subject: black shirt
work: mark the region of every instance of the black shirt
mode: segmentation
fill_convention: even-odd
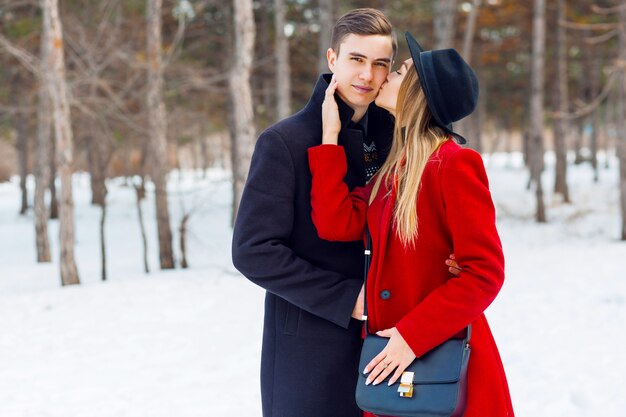
[[[368,114],[367,116],[367,112],[359,122],[350,122],[348,128],[351,129],[360,130],[363,135],[363,145],[366,181],[369,181],[372,177],[380,168],[380,163],[378,151],[374,140],[367,137]]]

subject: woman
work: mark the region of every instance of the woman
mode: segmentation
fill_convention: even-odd
[[[312,217],[320,237],[330,240],[356,240],[362,238],[366,222],[372,237],[372,258],[367,282],[368,330],[389,338],[388,346],[365,367],[369,383],[379,384],[389,376],[392,385],[411,362],[472,324],[472,351],[468,368],[468,395],[465,417],[493,417],[514,416],[507,381],[496,345],[483,312],[499,293],[504,277],[504,262],[501,244],[495,225],[495,211],[488,187],[488,181],[480,155],[455,143],[454,138],[463,144],[466,139],[452,131],[451,124],[470,114],[477,103],[478,85],[474,73],[455,50],[424,51],[408,32],[406,36],[412,57],[388,77],[375,102],[395,116],[394,140],[389,156],[377,175],[364,187],[349,192],[343,180],[347,168],[343,148],[337,145],[337,136],[340,126],[335,99],[336,81],[329,85],[323,107],[323,145],[309,149],[309,162],[313,177],[312,200]],[[449,253],[455,253],[461,271],[457,278],[443,264]]]

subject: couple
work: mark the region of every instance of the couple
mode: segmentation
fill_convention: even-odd
[[[504,274],[504,262],[485,170],[479,155],[456,144],[465,140],[451,130],[451,123],[469,114],[475,107],[479,87],[472,71],[454,50],[426,51],[407,33],[411,57],[390,73],[397,47],[391,24],[379,10],[356,9],[341,17],[336,23],[327,55],[330,74],[320,76],[309,103],[299,112],[267,129],[258,139],[234,229],[233,263],[247,278],[266,289],[261,375],[263,417],[361,417],[354,398],[363,327],[363,234],[366,221],[372,236],[373,252],[367,287],[369,330],[390,338],[386,348],[368,365],[370,383],[376,384],[388,377],[396,379],[411,361],[472,324],[472,354],[470,358],[466,417],[496,417],[513,416],[507,383],[498,351],[483,313],[501,288]],[[454,252],[458,265],[447,255]]]

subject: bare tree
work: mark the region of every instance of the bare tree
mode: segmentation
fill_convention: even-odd
[[[43,76],[44,69],[42,66],[38,78],[37,131],[36,162],[34,167],[35,179],[35,185],[34,206],[36,241],[37,257],[37,262],[51,262],[51,257],[48,230],[48,211],[45,201],[45,191],[49,188],[50,178],[51,143],[52,137],[50,111],[51,106],[49,94]],[[48,61],[49,50],[51,43],[46,38],[48,32],[42,31],[40,46],[40,65]]]
[[[616,81],[617,94],[615,96],[615,129],[616,133],[615,144],[620,167],[620,182],[619,180],[622,225],[621,230],[621,240],[626,240],[626,4],[622,3],[612,7],[600,7],[596,5],[591,6],[594,12],[604,15],[619,15],[619,23],[605,23],[581,24],[569,23],[568,26],[578,29],[586,29],[603,30],[607,32],[593,38],[587,39],[588,43],[592,44],[604,42],[617,35],[618,39],[617,55],[615,64],[603,90],[593,101],[574,113],[575,117],[595,111],[600,104],[608,95],[612,85],[612,80]]]
[[[50,52],[45,67],[46,81],[51,100],[55,134],[57,167],[61,183],[61,197],[59,201],[60,245],[61,252],[60,263],[62,285],[71,285],[80,283],[74,256],[74,224],[72,186],[73,152],[73,136],[71,127],[70,112],[65,73],[65,69],[62,25],[59,17],[58,0],[41,0],[43,12],[43,29],[46,39],[50,44]]]
[[[455,127],[461,132],[469,136],[468,146],[480,153],[483,151],[482,140],[482,132],[481,123],[484,116],[487,89],[485,83],[480,82],[482,87],[479,99],[479,103],[475,112],[466,118],[458,122]],[[476,27],[476,22],[479,10],[481,4],[481,0],[472,0],[470,4],[471,8],[468,14],[465,30],[462,54],[467,63],[471,63],[472,59],[472,53]]]
[[[599,93],[599,83],[601,75],[601,60],[594,48],[587,47],[583,49],[585,50],[586,60],[588,87],[588,101],[593,100]],[[597,159],[598,145],[598,133],[600,129],[600,106],[598,106],[590,114],[591,121],[590,142],[589,140],[590,152],[589,158],[594,172],[594,182],[598,182],[599,176]]]
[[[536,220],[541,223],[546,221],[545,206],[543,198],[543,191],[541,178],[544,167],[543,159],[544,155],[544,145],[543,141],[544,127],[543,119],[544,115],[543,103],[544,95],[544,72],[545,50],[545,17],[546,7],[545,0],[534,0],[532,56],[531,83],[530,123],[531,127],[529,149],[529,163],[531,179],[535,185],[537,203],[536,208]]]
[[[46,38],[48,32],[42,31],[40,45],[40,72],[37,78],[38,84],[37,125],[37,132],[36,161],[34,169],[35,177],[35,185],[34,206],[36,239],[37,259],[38,262],[51,262],[51,257],[48,230],[48,211],[45,201],[45,194],[50,182],[50,175],[51,143],[52,139],[50,111],[51,104],[49,94],[42,74],[44,69],[42,64],[48,61],[49,50],[51,43]]]
[[[618,45],[618,54],[619,71],[617,79],[617,114],[616,119],[617,143],[620,167],[620,194],[622,223],[621,240],[626,240],[626,4],[618,5],[620,26]]]
[[[143,251],[142,256],[143,261],[144,271],[147,275],[150,272],[149,268],[148,257],[148,249],[147,240],[144,222],[143,212],[141,204],[142,200],[145,199],[145,181],[143,176],[141,176],[141,180],[139,184],[133,184],[136,194],[136,205],[138,216],[138,220],[141,234]]]
[[[434,2],[434,20],[433,18],[435,40],[434,49],[448,48],[453,47],[455,32],[455,22],[457,11],[457,0],[439,0]]]
[[[56,140],[52,140],[50,143],[51,147],[48,164],[50,173],[49,178],[49,182],[48,186],[50,191],[50,200],[49,219],[59,219],[59,201],[57,197],[56,179],[57,175],[56,148],[57,150]],[[50,125],[53,129],[53,135],[54,133],[54,126]],[[51,110],[52,104],[49,100]]]
[[[471,0],[471,8],[468,15],[464,37],[463,47],[462,54],[467,63],[471,63],[472,57],[472,51],[476,26],[476,22],[478,14],[479,9],[481,4],[481,0]]]
[[[275,73],[276,77],[277,105],[277,115],[280,120],[290,115],[291,111],[291,84],[290,80],[291,74],[289,58],[290,56],[288,39],[285,33],[285,17],[286,13],[284,0],[274,0],[275,41],[276,69]]]
[[[318,53],[319,57],[318,64],[318,73],[327,73],[329,70],[326,55],[326,50],[330,47],[331,35],[334,24],[334,0],[318,0],[319,24]]]
[[[231,152],[233,179],[233,206],[232,221],[234,222],[247,176],[255,141],[255,131],[252,95],[250,83],[250,76],[252,64],[255,29],[252,0],[234,0],[234,29],[235,33],[234,62],[229,77],[229,87],[233,109],[232,115],[233,119],[233,131],[231,137]]]
[[[45,191],[54,182],[50,180],[50,169],[55,158],[54,141],[51,135],[52,124],[50,95],[48,81],[45,76],[48,69],[50,48],[51,48],[50,31],[43,28],[40,37],[40,56],[39,60],[28,52],[15,46],[0,33],[0,47],[12,55],[27,69],[36,76],[38,93],[37,123],[37,150],[34,170],[36,183],[34,199],[35,224],[37,257],[37,262],[51,262],[51,257],[47,226],[48,214],[45,203]],[[51,205],[54,209],[56,215],[56,200],[55,195],[51,195]]]
[[[166,173],[167,173],[167,143],[166,136],[167,128],[166,111],[162,96],[163,92],[163,66],[161,33],[162,34],[161,20],[162,0],[148,0],[147,15],[148,88],[147,97],[151,159],[151,178],[155,187],[155,196],[159,249],[159,256],[161,269],[174,269],[174,262],[172,246],[172,237],[168,204]]]
[[[107,208],[106,198],[108,191],[106,187],[106,170],[113,153],[113,146],[107,146],[108,142],[91,127],[86,128],[92,132],[85,139],[86,144],[92,192],[92,204],[99,206],[101,209],[101,215],[99,227],[101,260],[101,281],[107,280],[107,261],[106,250],[105,227]]]
[[[564,116],[568,111],[568,86],[566,28],[562,23],[566,17],[566,0],[557,0],[557,80],[556,84],[558,89],[557,100],[557,105],[560,116],[555,119],[554,132],[554,146],[556,158],[555,179],[554,192],[561,195],[564,202],[570,203],[569,193],[569,189],[567,181],[567,148],[566,144],[567,130],[567,122]]]
[[[106,247],[105,228],[106,214],[107,210],[106,199],[106,192],[107,194],[106,187],[104,189],[104,195],[101,205],[100,203],[101,211],[101,215],[99,227],[100,237],[101,266],[101,280],[106,282],[107,278],[107,260]]]
[[[275,29],[273,0],[258,0],[258,9],[256,23],[256,29],[258,34],[255,41],[256,45],[255,49],[257,56],[266,58],[257,61],[256,66],[256,71],[251,78],[252,86],[253,90],[260,91],[261,94],[257,97],[258,102],[255,102],[257,114],[257,121],[262,128],[276,122],[277,118],[277,108],[276,101],[277,97],[276,78],[276,67],[275,63],[276,55],[275,49],[278,43],[273,43],[268,41],[273,38],[276,39],[274,35]]]
[[[23,68],[18,68],[14,74],[10,89],[10,100],[13,107],[17,110],[13,118],[16,135],[16,149],[18,157],[18,163],[20,179],[21,200],[19,213],[22,215],[26,214],[28,207],[28,193],[27,184],[29,151],[29,139],[28,118],[23,107],[24,100],[22,91],[24,78],[22,72]]]

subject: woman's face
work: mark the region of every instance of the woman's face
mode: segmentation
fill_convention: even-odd
[[[407,59],[402,64],[399,69],[390,73],[387,77],[387,80],[383,83],[375,100],[376,105],[388,111],[392,114],[395,115],[397,100],[400,86],[404,78],[408,71],[413,71],[413,63],[412,59]]]

